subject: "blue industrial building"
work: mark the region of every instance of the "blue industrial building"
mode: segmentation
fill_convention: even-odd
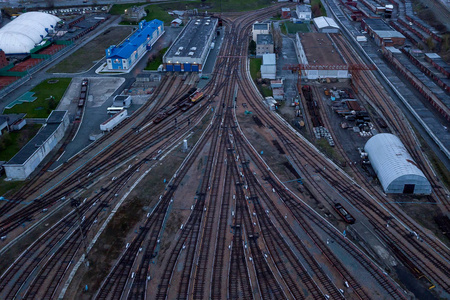
[[[149,22],[143,21],[139,22],[139,27],[136,32],[119,46],[113,45],[106,49],[107,67],[110,70],[126,70],[131,69],[134,65],[142,56],[145,52],[151,49],[154,44],[164,32],[164,23],[159,20],[155,19]]]

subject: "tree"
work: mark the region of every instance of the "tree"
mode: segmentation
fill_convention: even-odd
[[[253,40],[251,40],[249,44],[249,50],[250,54],[255,55],[256,53],[256,42]]]

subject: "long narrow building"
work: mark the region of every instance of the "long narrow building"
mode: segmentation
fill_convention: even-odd
[[[218,22],[217,18],[205,17],[207,18],[199,18],[191,20],[188,24],[182,31],[163,57],[164,70],[170,72],[201,72],[208,55],[211,48],[211,44],[214,38],[216,29]]]

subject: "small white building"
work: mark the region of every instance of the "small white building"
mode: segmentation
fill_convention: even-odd
[[[119,124],[125,119],[127,118],[127,111],[128,110],[124,109],[123,110],[114,115],[100,125],[100,130],[105,131],[109,131]]]
[[[303,5],[297,5],[296,8],[297,17],[294,21],[295,23],[299,23],[308,22],[311,20],[312,16],[311,6],[309,5],[301,4]]]
[[[174,19],[171,23],[171,27],[178,27],[182,25],[182,20],[179,18]]]
[[[254,23],[252,29],[252,37],[255,42],[257,41],[257,35],[260,34],[269,34],[270,32],[270,24],[268,23]]]
[[[120,107],[129,108],[132,103],[132,99],[130,95],[116,95],[113,100],[113,107]]]
[[[340,32],[340,28],[335,21],[331,18],[321,16],[323,17],[318,17],[313,19],[314,26],[315,26],[319,33],[338,33]]]
[[[261,77],[264,79],[275,79],[276,77],[276,55],[274,54],[263,54],[263,63],[261,67]]]

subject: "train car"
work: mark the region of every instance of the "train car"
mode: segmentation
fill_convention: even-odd
[[[167,117],[167,113],[163,112],[161,113],[159,113],[155,119],[153,121],[154,124],[158,124],[159,123]]]
[[[355,219],[340,203],[336,203],[334,206],[334,208],[339,215],[343,218],[346,223],[353,224],[355,223]]]
[[[78,103],[78,107],[83,107],[85,102],[85,99],[80,98]]]
[[[180,108],[177,106],[175,106],[173,107],[166,112],[167,115],[171,115]]]
[[[202,92],[196,92],[190,96],[191,103],[192,102],[194,103],[200,100],[204,95]]]

